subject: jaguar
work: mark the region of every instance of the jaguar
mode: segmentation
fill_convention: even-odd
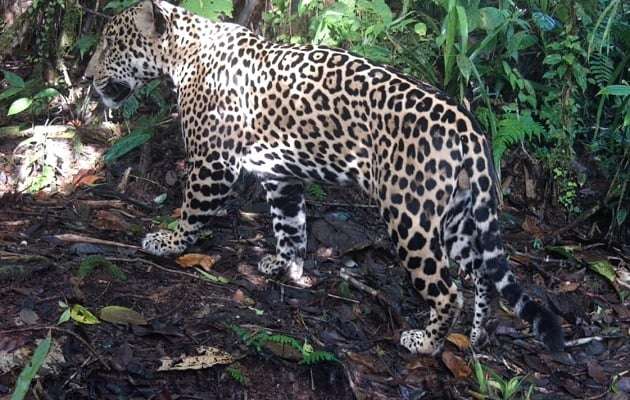
[[[284,273],[293,281],[303,284],[307,240],[304,183],[313,182],[356,186],[376,201],[402,266],[408,271],[412,284],[430,308],[426,328],[402,331],[399,343],[413,353],[434,354],[442,348],[444,339],[463,306],[463,298],[449,273],[449,260],[472,277],[475,289],[471,342],[478,347],[488,338],[484,326],[494,291],[498,292],[552,352],[564,349],[563,333],[558,316],[526,294],[511,271],[505,255],[498,219],[498,185],[487,138],[470,111],[437,89],[417,79],[339,49],[310,45],[282,44],[271,42],[236,24],[212,22],[164,1],[144,0],[108,20],[85,74],[106,106],[116,108],[140,86],[159,77],[169,77],[176,91],[187,160],[187,177],[177,230],[148,233],[141,243],[146,251],[158,256],[177,255],[196,242],[213,217],[227,214],[226,202],[234,193],[234,185],[241,172],[254,173],[267,194],[276,242],[276,253],[262,257],[257,267],[262,274]]]

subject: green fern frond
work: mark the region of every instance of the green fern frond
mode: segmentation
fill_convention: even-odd
[[[239,383],[244,386],[248,386],[248,379],[243,372],[239,369],[235,367],[229,366],[231,367],[226,368],[226,371],[230,377]]]
[[[599,88],[602,88],[606,86],[611,82],[614,71],[614,66],[612,61],[609,56],[603,53],[594,53],[590,61],[590,72],[591,76]]]
[[[327,195],[323,188],[318,184],[310,184],[307,189],[307,193],[313,198],[318,201],[323,201],[326,197]]]
[[[122,281],[126,281],[127,277],[125,273],[117,266],[108,260],[101,256],[96,255],[92,255],[87,257],[83,259],[79,267],[77,274],[79,278],[83,279],[90,275],[94,270],[96,268],[102,268],[108,271],[109,274],[114,278]]]
[[[265,341],[267,341],[285,345],[289,345],[294,348],[301,352],[302,348],[302,345],[295,339],[289,336],[283,335],[268,335],[265,339]]]
[[[329,352],[325,351],[311,351],[313,352],[303,353],[303,358],[300,362],[300,364],[313,365],[322,362],[340,362],[335,355]]]
[[[518,115],[514,113],[506,113],[498,124],[497,135],[492,139],[493,150],[493,154],[496,164],[499,165],[504,153],[509,147],[526,140],[530,140],[533,138],[539,138],[541,134],[544,130],[543,126],[532,118],[531,114]]]

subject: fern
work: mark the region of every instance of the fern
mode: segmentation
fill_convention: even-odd
[[[244,386],[248,386],[248,379],[242,371],[236,367],[231,366],[227,368],[226,367],[226,371],[230,377],[239,383]]]
[[[83,279],[90,275],[94,270],[96,268],[102,268],[106,270],[112,277],[118,280],[125,281],[127,280],[127,276],[120,268],[103,257],[101,256],[93,255],[85,258],[81,263],[78,270],[77,275],[79,278]]]
[[[236,325],[230,325],[231,330],[235,332],[240,339],[247,345],[255,348],[258,352],[262,352],[262,347],[265,343],[270,342],[292,347],[302,354],[302,360],[298,363],[308,365],[313,365],[322,362],[340,362],[334,354],[326,351],[314,351],[312,346],[306,342],[302,344],[294,338],[286,335],[272,335],[266,332],[262,331],[252,333],[241,327]]]
[[[509,147],[525,140],[530,140],[534,137],[539,138],[544,129],[542,125],[533,119],[530,114],[518,115],[514,113],[507,113],[498,123],[497,135],[493,139],[493,154],[495,162],[498,168],[505,152]]]
[[[305,354],[303,351],[303,358],[300,362],[300,364],[309,365],[313,365],[322,362],[339,362],[335,355],[329,352],[325,351],[313,351]]]
[[[272,342],[284,345],[289,345],[299,351],[302,351],[302,345],[295,339],[289,336],[283,335],[270,335],[266,334],[269,335],[265,338],[265,342]]]
[[[610,84],[613,76],[614,70],[614,66],[612,61],[609,56],[603,53],[595,53],[592,57],[590,63],[590,74],[594,82],[600,89]]]
[[[318,201],[322,201],[326,198],[327,194],[319,184],[310,184],[307,189],[307,193],[316,200]]]

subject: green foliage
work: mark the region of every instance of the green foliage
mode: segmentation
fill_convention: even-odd
[[[43,83],[40,80],[32,79],[25,82],[20,76],[9,71],[3,70],[5,80],[9,85],[5,90],[0,93],[0,101],[15,99],[11,103],[7,112],[7,116],[11,116],[30,109],[34,112],[38,112],[47,107],[50,102],[56,97],[61,95],[57,89],[50,87],[43,87]]]
[[[313,183],[315,184],[310,184],[307,188],[307,193],[313,198],[318,201],[324,201],[327,195],[321,185],[317,184]]]
[[[92,273],[96,268],[103,269],[109,273],[113,278],[123,281],[127,280],[126,274],[118,267],[114,264],[108,260],[101,256],[96,255],[92,255],[85,258],[81,261],[77,274],[78,278],[84,279]]]
[[[21,372],[17,379],[16,386],[11,396],[10,400],[23,400],[28,392],[31,382],[43,364],[49,352],[52,342],[52,338],[49,331],[49,333],[46,338],[40,342],[35,350],[31,359]]]
[[[223,16],[232,17],[233,7],[232,0],[185,0],[179,5],[196,14],[214,21],[216,21]]]
[[[312,365],[323,362],[337,362],[339,361],[333,353],[319,350],[314,350],[312,346],[305,341],[303,344],[294,338],[286,335],[277,334],[273,335],[265,331],[261,331],[251,332],[236,325],[229,326],[246,345],[255,348],[257,352],[261,352],[265,343],[275,343],[291,347],[301,353],[302,357],[300,364]]]
[[[544,129],[542,125],[534,120],[530,112],[528,112],[523,115],[519,115],[515,112],[508,112],[502,116],[502,119],[498,122],[497,133],[493,140],[493,154],[495,162],[498,167],[505,151],[511,146],[535,138],[539,138]]]
[[[79,38],[74,46],[79,52],[82,59],[87,52],[91,51],[95,47],[98,42],[98,37],[93,34],[88,34]]]
[[[104,11],[109,10],[111,10],[113,14],[117,14],[126,9],[138,3],[141,0],[112,0],[107,3],[103,8]]]
[[[516,376],[509,379],[504,378],[492,370],[484,366],[475,358],[473,365],[474,375],[477,382],[477,392],[475,397],[490,399],[510,400],[515,398],[524,399],[530,399],[533,391],[533,386],[530,386],[527,392],[523,393],[522,385],[524,378]]]
[[[249,382],[248,378],[245,375],[241,370],[236,367],[232,366],[226,368],[226,372],[227,372],[229,376],[237,382],[244,386],[247,386]]]

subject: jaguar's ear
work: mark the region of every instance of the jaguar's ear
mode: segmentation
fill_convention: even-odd
[[[140,31],[154,37],[159,37],[166,31],[167,17],[164,10],[161,6],[160,1],[156,0],[144,0],[139,4],[138,11],[135,20],[136,24]]]

